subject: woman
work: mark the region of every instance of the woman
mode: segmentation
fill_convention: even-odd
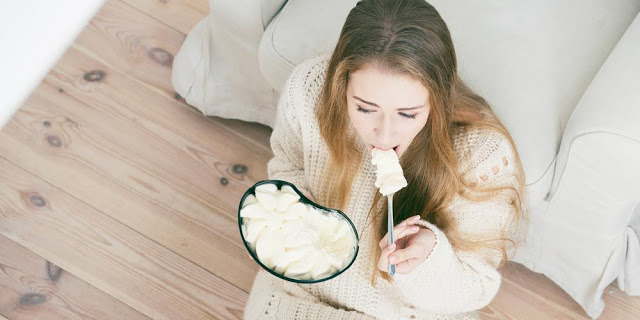
[[[468,319],[477,317],[476,311],[489,304],[499,289],[501,277],[497,269],[505,264],[508,250],[514,247],[515,226],[519,226],[523,216],[524,173],[513,140],[484,99],[473,93],[458,77],[456,58],[450,34],[438,12],[424,0],[363,0],[348,15],[333,54],[308,60],[295,68],[283,91],[271,140],[274,157],[268,164],[269,178],[290,181],[317,203],[344,211],[357,227],[360,237],[360,250],[356,262],[343,274],[331,280],[314,284],[294,284],[259,271],[255,280],[245,312],[246,319]],[[371,163],[372,148],[395,149],[409,184],[394,195],[395,243],[387,247],[386,203],[374,185],[375,169]],[[390,263],[397,264],[396,275],[392,277],[385,273]]]

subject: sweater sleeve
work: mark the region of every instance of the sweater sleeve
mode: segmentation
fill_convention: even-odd
[[[467,252],[454,249],[444,232],[434,225],[424,220],[420,220],[419,224],[432,230],[436,237],[436,243],[427,259],[408,274],[395,274],[394,284],[408,301],[416,307],[439,313],[453,313],[466,312],[480,309],[489,304],[499,290],[501,279],[497,267],[502,257],[493,250],[483,250]],[[508,225],[513,217],[514,209],[504,190],[485,201],[475,202],[456,196],[449,209],[462,235],[474,240],[488,240],[504,236]],[[469,173],[472,179],[482,186],[517,186],[517,179],[515,179],[514,152],[506,138],[494,138],[490,148],[486,143],[482,145],[490,150],[482,150],[476,154],[473,168]]]
[[[296,85],[297,78],[295,73],[299,70],[295,69],[285,86],[281,94],[277,108],[276,121],[270,139],[271,148],[274,156],[267,164],[267,168],[269,179],[274,179],[287,181],[293,184],[301,191],[307,195],[311,195],[312,200],[314,200],[305,176],[304,152],[301,128],[301,119],[290,96],[296,90],[290,86]]]

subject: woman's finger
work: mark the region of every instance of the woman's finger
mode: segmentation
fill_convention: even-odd
[[[395,236],[397,234],[398,234],[404,230],[407,226],[406,222],[402,222],[394,227],[393,231]],[[388,233],[380,240],[379,245],[379,247],[384,250],[384,249],[387,245]]]
[[[384,249],[381,253],[378,265],[379,270],[384,271],[386,272],[388,268],[389,264],[389,255],[393,253],[396,248],[396,244],[394,243]]]
[[[401,232],[398,234],[394,234],[394,241],[399,241],[397,240],[404,239],[409,235],[413,234],[419,231],[421,227],[413,225],[415,226],[410,226],[406,228]]]
[[[416,215],[405,220],[399,224],[395,226],[393,231],[396,239],[401,238],[399,235],[402,231],[404,229],[410,226],[415,224],[420,218],[420,216]],[[387,245],[388,234],[387,234],[380,240],[379,245],[380,249],[384,249]]]
[[[398,264],[396,264],[396,273],[403,274],[407,274],[414,270],[419,265],[425,261],[417,258],[412,258],[407,260],[406,260]]]
[[[390,263],[395,264],[399,264],[408,260],[412,259],[416,259],[421,260],[427,257],[427,249],[422,243],[414,242],[410,244],[405,248],[396,250],[389,258],[390,259]]]
[[[421,229],[417,226],[411,226],[403,229],[398,233],[394,233],[394,241],[397,243],[399,240],[404,239],[408,236],[416,233]],[[403,246],[398,246],[397,244],[397,248],[403,248]],[[385,249],[386,247],[386,241],[385,243]]]

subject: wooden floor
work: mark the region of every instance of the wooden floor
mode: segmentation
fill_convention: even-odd
[[[208,11],[207,1],[109,0],[0,134],[0,319],[241,319],[257,266],[247,255],[239,237],[236,219],[237,204],[244,191],[257,181],[267,178],[266,164],[272,155],[269,145],[270,129],[261,125],[204,116],[184,103],[173,91],[170,82],[172,58],[179,49],[187,33]],[[517,264],[509,264],[498,296],[481,314],[487,319],[588,319],[580,307],[546,277],[531,272]],[[611,285],[604,298],[608,304],[601,319],[630,319],[640,317],[640,298],[627,296]]]

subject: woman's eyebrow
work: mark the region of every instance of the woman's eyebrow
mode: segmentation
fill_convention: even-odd
[[[380,108],[378,105],[372,102],[366,101],[354,95],[352,97],[366,104],[376,107]],[[399,108],[396,110],[404,111],[417,109],[422,108],[426,105],[419,105],[421,106],[417,106],[408,108]]]

